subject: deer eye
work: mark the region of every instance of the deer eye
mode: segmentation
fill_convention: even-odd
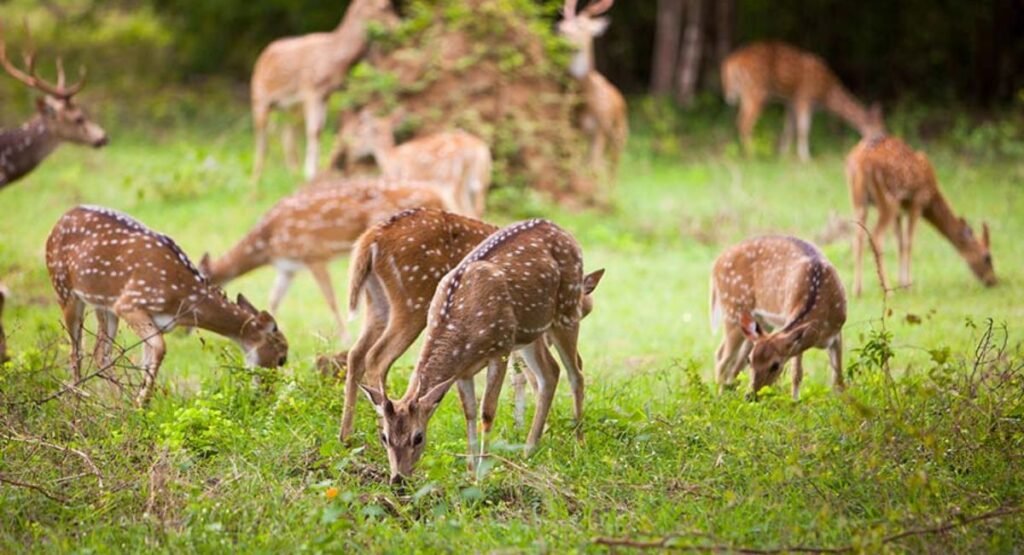
[[[780,364],[779,362],[775,362],[769,367],[769,371],[772,373],[778,372],[780,368]]]
[[[84,116],[78,116],[74,118],[74,123],[81,125],[85,123],[85,121],[86,121]]]
[[[383,445],[386,446],[388,445],[387,435],[383,432],[381,432],[379,437]]]
[[[424,437],[423,432],[418,432],[414,435],[413,442],[413,446],[418,446],[422,444],[424,440]]]

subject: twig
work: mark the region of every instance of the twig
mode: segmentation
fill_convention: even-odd
[[[81,458],[91,472],[97,479],[97,484],[101,492],[104,488],[103,476],[98,468],[87,454],[80,450],[66,446],[51,443],[35,438],[5,434],[0,436],[1,439],[31,444],[50,448],[67,453],[69,452],[74,454]]]
[[[67,505],[68,500],[58,494],[49,491],[42,487],[35,484],[28,483],[15,480],[4,475],[0,474],[0,483],[4,483],[12,486],[30,489],[38,492],[47,498],[55,502]]]

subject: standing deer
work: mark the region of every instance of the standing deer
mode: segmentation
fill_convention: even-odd
[[[394,140],[394,125],[403,115],[397,112],[388,118],[377,117],[368,109],[362,109],[356,118],[349,118],[355,125],[345,125],[339,141],[345,141],[347,158],[354,160],[371,155],[385,177],[397,179],[410,179],[430,181],[440,184],[442,196],[450,199],[457,208],[456,212],[465,216],[481,218],[485,209],[486,195],[491,183],[492,161],[490,149],[482,139],[461,130],[440,132],[414,139],[396,146]]]
[[[398,483],[411,474],[426,445],[426,425],[448,389],[457,382],[467,424],[467,437],[470,454],[481,458],[486,450],[486,435],[492,426],[509,356],[515,351],[521,355],[536,378],[538,392],[537,406],[526,447],[532,451],[541,437],[560,371],[547,348],[547,340],[554,344],[567,371],[573,395],[578,438],[582,438],[583,388],[582,361],[577,350],[579,321],[592,302],[588,298],[602,275],[598,272],[585,277],[579,244],[566,232],[547,220],[529,220],[500,229],[478,246],[441,280],[431,301],[424,344],[405,395],[393,403],[382,389],[361,385],[380,416],[381,440],[388,454],[392,483]],[[479,450],[477,444],[476,399],[473,378],[486,365],[489,371],[481,409],[483,417]],[[470,467],[476,466],[471,456]]]
[[[25,70],[18,69],[8,58],[2,33],[0,33],[0,62],[7,74],[44,95],[37,100],[37,113],[28,121],[15,129],[0,130],[0,189],[14,182],[34,170],[62,142],[77,143],[99,148],[107,144],[108,140],[105,132],[100,126],[88,119],[83,109],[74,103],[73,98],[85,85],[85,72],[83,67],[79,81],[68,87],[65,82],[65,75],[61,59],[57,58],[57,84],[52,84],[39,77],[35,68],[35,52],[31,48],[24,53]]]
[[[713,332],[724,321],[725,335],[716,353],[716,381],[720,389],[730,386],[747,362],[751,367],[750,398],[755,400],[758,390],[777,381],[789,358],[796,358],[792,382],[792,398],[797,401],[803,374],[802,353],[813,347],[826,349],[829,355],[834,389],[841,390],[844,386],[842,372],[842,328],[846,320],[845,292],[837,271],[816,247],[805,241],[792,237],[769,236],[751,239],[729,248],[716,259],[711,276],[710,313]],[[765,328],[775,329],[766,333]]]
[[[251,104],[255,135],[255,148],[253,180],[257,182],[262,174],[266,152],[266,128],[271,108],[287,108],[301,103],[305,123],[306,145],[304,172],[306,179],[312,178],[316,171],[319,159],[319,141],[326,115],[326,104],[330,95],[344,84],[349,68],[363,56],[368,46],[368,26],[370,22],[392,23],[398,19],[391,9],[390,0],[353,0],[335,31],[278,39],[267,46],[260,54],[255,64],[251,84]],[[285,125],[285,152],[290,152],[293,142],[291,125]]]
[[[80,206],[70,210],[59,219],[48,238],[46,246],[46,263],[71,341],[71,369],[75,384],[81,381],[80,373],[84,308],[88,305],[95,308],[98,326],[94,358],[99,369],[109,366],[119,319],[123,319],[144,344],[143,366],[144,382],[135,402],[141,406],[147,403],[166,350],[163,335],[179,324],[205,329],[231,339],[242,348],[247,364],[270,368],[285,365],[287,356],[287,342],[270,313],[256,309],[240,294],[235,304],[228,300],[221,289],[208,282],[171,238],[153,231],[127,215],[103,207]]]
[[[577,50],[570,64],[569,73],[579,82],[583,99],[583,108],[580,121],[582,129],[590,138],[589,152],[590,164],[595,170],[607,167],[610,175],[615,176],[620,156],[628,138],[628,124],[626,103],[620,91],[594,68],[593,38],[605,32],[609,24],[608,17],[598,17],[611,8],[615,0],[599,0],[585,7],[580,14],[576,12],[577,0],[566,0],[563,9],[563,19],[559,22],[558,30]]]
[[[5,301],[9,293],[5,287],[0,283],[0,365],[1,365],[8,360],[7,353],[7,348],[6,337],[3,326],[2,318]]]
[[[772,98],[779,98],[787,104],[787,113],[779,147],[780,155],[789,151],[795,126],[797,137],[797,152],[802,162],[810,159],[808,140],[813,110],[819,105],[840,117],[868,139],[885,133],[880,107],[876,103],[868,110],[848,91],[820,57],[781,42],[757,42],[744,47],[730,54],[722,63],[721,72],[723,93],[728,104],[740,104],[737,126],[743,148],[748,155],[752,152],[751,135],[766,101]]]
[[[205,253],[200,262],[201,272],[214,284],[220,285],[270,263],[277,269],[277,275],[269,303],[271,314],[275,314],[297,271],[305,267],[311,271],[333,315],[343,340],[347,339],[344,322],[339,313],[327,264],[333,259],[348,253],[360,235],[372,225],[404,209],[423,206],[438,208],[445,206],[430,183],[376,179],[324,180],[313,186],[307,187],[281,200],[268,211],[252,230],[224,255],[214,260]]]
[[[993,286],[997,282],[990,250],[990,235],[987,223],[982,223],[982,235],[979,240],[965,220],[955,215],[938,187],[934,169],[924,153],[915,151],[898,138],[885,137],[872,140],[862,140],[850,153],[847,160],[847,179],[856,220],[859,225],[855,232],[853,245],[855,264],[854,294],[860,296],[862,289],[862,264],[868,205],[875,205],[879,213],[872,234],[872,241],[881,254],[885,233],[894,221],[900,257],[900,285],[905,287],[911,285],[911,253],[917,221],[922,215],[956,248],[978,279],[988,286]],[[876,258],[883,288],[888,289],[882,257]],[[904,228],[902,214],[905,210],[908,222]]]
[[[353,313],[357,310],[360,300],[365,298],[366,317],[360,336],[347,355],[346,390],[340,437],[343,442],[351,433],[359,383],[370,383],[384,390],[390,366],[408,349],[426,326],[428,308],[439,281],[473,249],[499,228],[468,217],[432,209],[411,209],[399,213],[369,229],[356,241],[350,264],[349,293],[349,308]]]

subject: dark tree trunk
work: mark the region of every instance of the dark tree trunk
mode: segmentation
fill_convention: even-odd
[[[735,24],[735,0],[717,0],[715,3],[715,9],[716,21],[715,25],[716,65],[720,66],[733,48],[732,44]]]
[[[703,0],[687,0],[686,11],[685,29],[680,54],[680,66],[676,96],[679,103],[686,105],[692,103],[695,93],[701,63],[703,40]]]
[[[658,0],[656,19],[655,42],[652,64],[652,69],[650,89],[653,95],[668,95],[672,88],[676,70],[684,0]]]

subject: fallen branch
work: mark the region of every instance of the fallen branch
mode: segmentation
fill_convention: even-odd
[[[0,483],[8,484],[9,485],[34,490],[51,500],[58,503],[67,505],[68,501],[67,499],[38,485],[19,481],[0,474]]]
[[[674,544],[675,540],[695,536],[691,533],[677,533],[650,540],[641,540],[630,538],[597,537],[592,540],[594,544],[612,547],[625,547],[637,549],[655,549],[699,552],[732,553],[759,555],[768,555],[784,553],[847,553],[855,551],[856,547],[852,545],[833,547],[804,546],[800,545],[769,548],[759,548],[739,546],[720,543],[702,544]],[[910,537],[943,533],[958,527],[1024,512],[1024,507],[1004,507],[970,517],[954,517],[941,524],[932,527],[912,528],[883,537],[879,544],[889,544]]]

